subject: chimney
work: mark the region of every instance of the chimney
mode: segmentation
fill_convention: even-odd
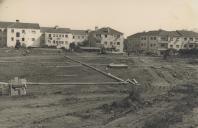
[[[100,28],[97,26],[95,26],[95,30],[98,30]]]
[[[21,21],[17,19],[16,22],[19,23]]]
[[[109,33],[110,32],[110,28],[108,26],[107,28],[107,32]]]
[[[55,29],[57,29],[58,28],[57,24],[54,28]]]

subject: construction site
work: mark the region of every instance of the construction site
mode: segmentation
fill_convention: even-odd
[[[198,128],[198,59],[194,58],[185,58],[179,57],[169,58],[165,60],[161,57],[142,56],[132,55],[128,56],[123,54],[122,55],[106,54],[104,55],[96,53],[83,52],[79,53],[75,52],[66,52],[60,49],[34,48],[27,51],[6,48],[0,50],[0,116],[0,128]]]

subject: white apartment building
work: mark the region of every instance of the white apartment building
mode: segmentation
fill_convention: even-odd
[[[39,24],[35,23],[22,23],[18,20],[15,22],[0,22],[0,42],[2,47],[15,47],[15,46],[17,42],[27,47],[39,47],[40,45],[40,28]]]
[[[89,30],[71,30],[71,32],[73,35],[73,41],[76,45],[81,44],[86,41],[88,41],[88,38]]]
[[[51,27],[41,27],[41,31],[42,35],[41,43],[44,47],[44,45],[50,47],[62,48],[69,49],[69,45],[73,42],[73,36],[70,29],[68,28]]]
[[[89,41],[91,46],[98,46],[103,47],[107,49],[112,50],[112,52],[116,52],[121,53],[123,52],[124,44],[124,37],[123,33],[120,32],[109,27],[104,27],[106,28],[97,29],[96,27],[95,31],[91,32],[89,36]]]

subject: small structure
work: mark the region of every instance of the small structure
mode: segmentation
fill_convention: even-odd
[[[11,96],[15,96],[20,95],[18,96],[26,95],[27,83],[28,82],[24,79],[20,79],[17,77],[13,78],[15,79],[9,81],[9,83],[1,82],[0,83],[0,95],[3,96],[9,96],[7,95]]]
[[[10,92],[10,96],[14,96],[17,95],[21,96],[22,95],[26,95],[26,91],[27,85],[26,86],[27,81],[24,79],[20,79],[17,77],[15,77],[12,81],[11,79],[9,84]]]
[[[92,52],[100,52],[102,50],[100,48],[96,47],[81,47],[79,48],[83,51]]]
[[[107,66],[110,68],[128,68],[128,65],[124,64],[119,64],[111,63]]]

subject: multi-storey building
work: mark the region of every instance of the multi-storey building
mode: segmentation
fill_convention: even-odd
[[[40,45],[40,28],[39,24],[35,23],[22,23],[18,20],[15,22],[0,22],[0,41],[1,47],[15,47],[17,43],[23,45],[27,47],[39,47]]]
[[[89,30],[71,30],[71,32],[73,36],[73,41],[76,45],[81,44],[86,41],[88,41],[88,38]]]
[[[104,27],[106,28],[102,28],[100,29],[96,28],[95,31],[90,32],[89,36],[89,40],[90,46],[103,47],[112,51],[113,52],[118,52],[122,53],[123,52],[124,44],[124,37],[123,33],[120,32],[109,27]]]
[[[41,31],[42,35],[41,42],[42,46],[54,47],[59,48],[64,48],[69,49],[70,44],[73,42],[73,36],[70,29],[68,28],[51,27],[41,27]]]
[[[197,33],[190,31],[169,31],[160,30],[156,31],[152,31],[139,33],[127,37],[127,46],[131,46],[127,49],[130,51],[143,52],[148,52],[160,55],[161,54],[162,54],[168,49],[173,49],[177,50],[184,49],[191,49],[196,47],[198,43],[198,33]]]

